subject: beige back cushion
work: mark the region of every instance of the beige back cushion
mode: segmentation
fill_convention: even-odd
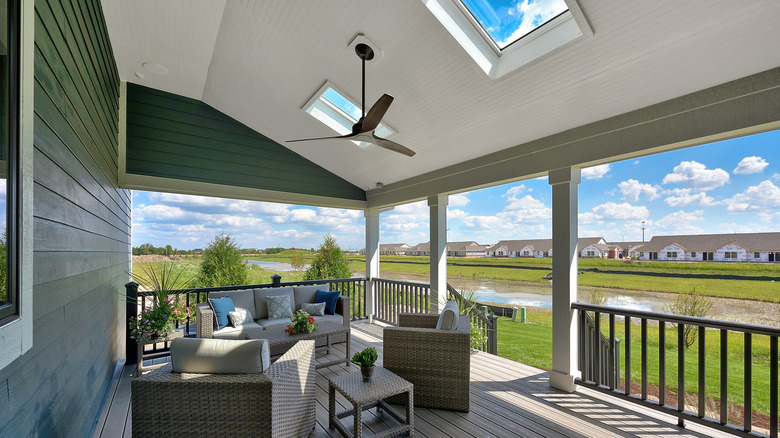
[[[290,308],[293,309],[295,305],[293,293],[293,287],[283,287],[281,288],[276,288],[254,289],[253,293],[254,297],[255,312],[254,317],[255,320],[266,319],[268,318],[268,310],[266,298],[269,296],[275,296],[288,295],[290,300]]]
[[[252,289],[246,289],[248,290],[243,290],[219,292],[211,292],[208,294],[208,298],[222,298],[226,296],[230,297],[236,309],[245,309],[252,314],[251,318],[252,320],[257,319],[255,307],[256,309],[254,294]]]
[[[262,373],[270,364],[270,357],[268,341],[264,339],[243,340],[210,339],[196,338],[176,338],[170,343],[172,372],[183,373],[242,374],[247,373]]]
[[[437,322],[436,329],[447,330],[456,330],[458,325],[459,317],[459,311],[457,303],[454,301],[449,301],[445,306],[441,313]]]
[[[300,309],[302,303],[313,303],[316,296],[316,291],[319,290],[326,291],[330,291],[330,284],[320,284],[322,285],[300,286],[294,286],[294,296],[295,306],[292,311],[296,311]]]

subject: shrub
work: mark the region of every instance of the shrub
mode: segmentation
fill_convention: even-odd
[[[337,279],[351,277],[351,272],[348,266],[348,261],[344,253],[336,243],[335,239],[329,234],[327,234],[323,243],[318,249],[314,259],[310,267],[304,274],[304,280]]]
[[[214,237],[202,254],[202,262],[200,268],[200,272],[197,278],[197,284],[203,287],[213,287],[220,286],[241,285],[246,284],[248,273],[248,265],[237,242],[229,235],[222,233]]]
[[[678,294],[674,303],[668,303],[663,306],[663,311],[667,313],[700,317],[706,317],[712,306],[712,301],[704,295],[705,291],[695,284],[691,284],[687,293]],[[684,330],[684,339],[685,347],[690,348],[695,342],[697,337],[698,327],[692,325],[686,324]]]

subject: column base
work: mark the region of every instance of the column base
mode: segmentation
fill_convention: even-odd
[[[551,370],[549,373],[549,382],[551,387],[568,392],[574,392],[577,390],[577,386],[574,382],[575,376],[557,371]]]

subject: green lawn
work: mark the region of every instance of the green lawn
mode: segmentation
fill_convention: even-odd
[[[513,322],[510,318],[502,317],[498,319],[498,355],[515,361],[548,370],[552,367],[552,312],[528,310],[528,323]],[[769,338],[765,336],[753,336],[752,361],[753,411],[769,415],[769,393],[770,353]],[[728,385],[729,403],[743,406],[744,358],[744,336],[738,333],[728,333]],[[705,336],[706,342],[705,346],[706,356],[705,395],[720,400],[720,335],[718,331],[708,330]],[[677,327],[666,326],[666,387],[677,390],[678,372]],[[656,386],[659,382],[659,354],[660,348],[659,327],[648,325],[648,383]],[[698,393],[698,341],[690,349],[684,350],[686,392]],[[641,325],[631,324],[631,373],[633,382],[641,382]],[[621,378],[625,378],[625,340],[620,344],[621,368]],[[625,323],[616,322],[616,338],[625,339]]]

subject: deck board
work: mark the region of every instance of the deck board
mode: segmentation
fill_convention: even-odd
[[[415,437],[555,437],[559,438],[580,437],[637,437],[654,436],[685,437],[731,436],[731,435],[691,423],[685,429],[677,427],[675,418],[583,387],[572,395],[549,387],[548,372],[478,351],[471,356],[471,410],[467,413],[415,407]],[[117,386],[105,408],[105,424],[97,427],[104,432],[94,434],[102,438],[131,437],[130,382],[134,375],[134,367],[126,367]],[[339,437],[338,431],[328,429],[328,378],[347,372],[357,372],[357,367],[341,364],[318,370],[316,396],[316,426],[309,437]],[[380,353],[378,363],[382,364],[382,325],[360,322],[352,325],[351,349],[355,352],[372,345]],[[363,413],[364,430],[367,435],[381,432],[398,424],[389,415],[372,409]],[[346,344],[337,344],[332,346],[330,355],[326,357],[324,349],[318,349],[316,360],[320,362],[332,360],[336,356],[344,357]],[[345,399],[337,393],[337,409],[349,408]],[[342,420],[350,430],[351,417]]]

